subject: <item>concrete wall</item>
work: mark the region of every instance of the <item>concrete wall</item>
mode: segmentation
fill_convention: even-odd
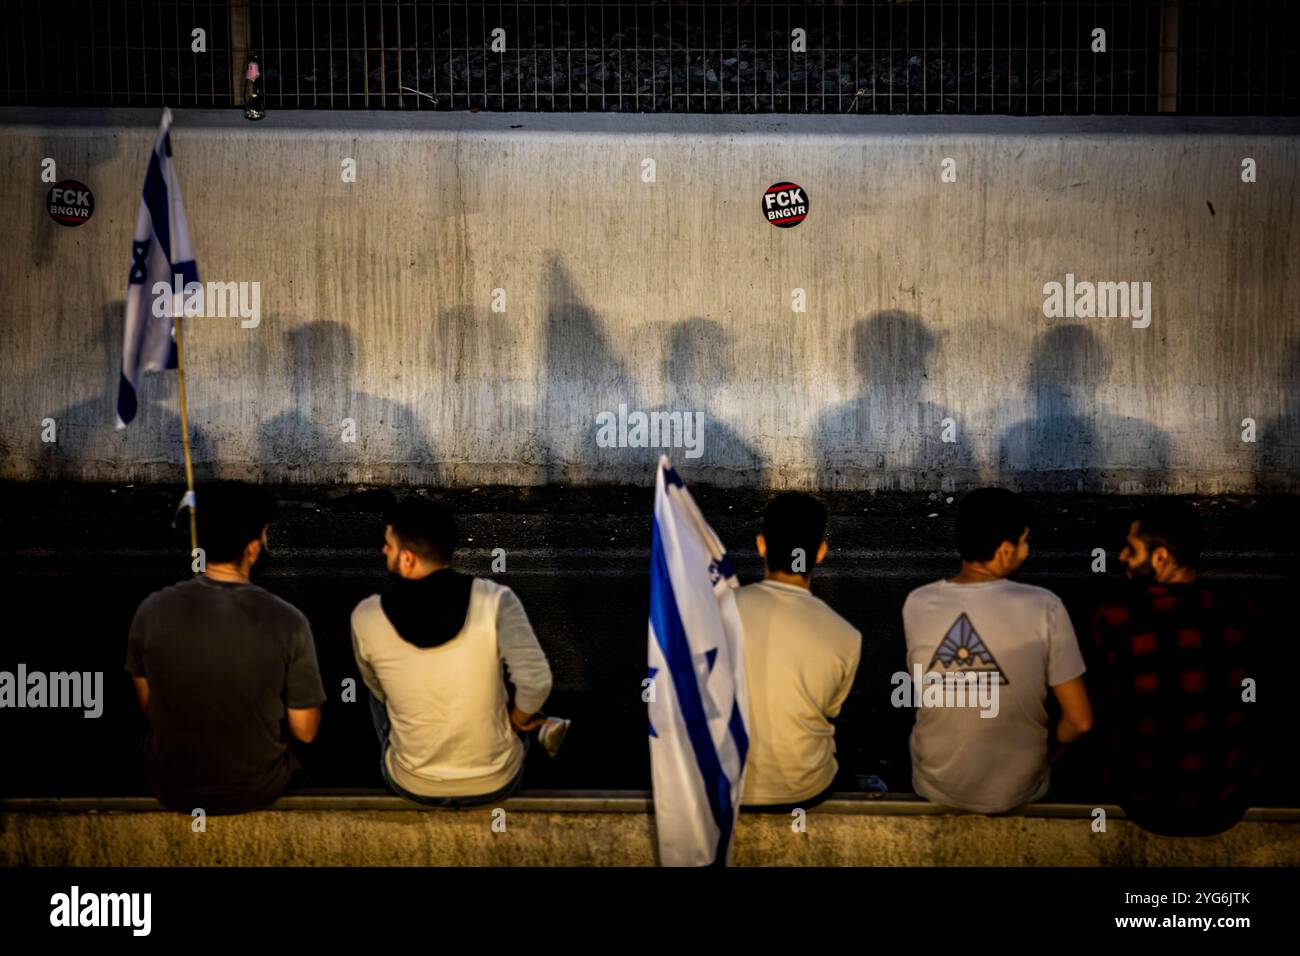
[[[1300,271],[1288,267],[1299,242],[1300,124],[1293,120],[1080,119],[277,113],[254,125],[235,112],[178,112],[172,138],[203,279],[261,283],[261,325],[243,330],[235,319],[193,318],[187,327],[191,417],[201,474],[294,481],[508,483],[646,481],[655,450],[596,446],[596,414],[628,408],[705,413],[703,456],[672,455],[693,479],[778,486],[929,489],[998,480],[1040,489],[1203,491],[1300,488]],[[180,480],[174,375],[156,375],[143,390],[141,419],[123,434],[111,429],[130,243],[156,111],[0,111],[4,329],[0,407],[0,479]],[[1152,323],[1140,330],[1124,318],[1046,318],[1043,286],[1070,273],[1082,280],[1151,282]],[[89,224],[65,229],[46,216],[42,158],[93,189],[97,209]],[[773,229],[759,212],[765,188],[788,178],[806,189],[812,212],[795,229]],[[43,418],[58,422],[58,443],[41,443]],[[1258,182],[1241,182],[1242,158],[1257,161]],[[944,158],[956,160],[956,183],[939,181]],[[343,418],[357,421],[357,443],[342,442]],[[1258,442],[1241,441],[1243,418],[1255,419]],[[356,159],[356,183],[341,181],[343,158]],[[805,289],[807,313],[791,312],[793,289]],[[507,312],[491,312],[493,289],[505,289]],[[641,181],[644,158],[655,160],[655,183]],[[956,442],[940,440],[944,419],[952,419]]]
[[[503,804],[505,831],[493,831],[493,810],[422,811],[383,797],[348,800],[284,798],[272,810],[232,817],[209,817],[206,833],[193,833],[189,815],[145,810],[126,812],[28,812],[0,809],[0,866],[269,866],[338,865],[377,866],[650,866],[656,863],[653,815],[624,805],[643,801],[517,798]],[[1118,808],[1109,807],[1106,833],[1093,832],[1089,808],[1037,804],[1026,816],[998,818],[941,814],[924,802],[900,801],[875,809],[855,800],[834,800],[807,813],[805,833],[793,832],[790,817],[742,815],[735,834],[734,863],[740,866],[950,866],[1300,866],[1300,826],[1293,811],[1256,811],[1228,832],[1210,838],[1165,838],[1146,833],[1124,820]]]

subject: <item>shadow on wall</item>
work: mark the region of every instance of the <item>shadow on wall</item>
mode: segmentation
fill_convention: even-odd
[[[668,453],[677,467],[686,469],[689,478],[717,483],[742,484],[748,487],[768,487],[767,471],[760,455],[735,428],[718,414],[719,400],[736,377],[732,335],[717,322],[701,317],[692,317],[671,327],[664,373],[668,384],[668,411],[692,415],[697,413],[703,427],[697,457],[689,457],[688,450],[672,449]]]
[[[352,329],[335,321],[315,321],[294,328],[284,334],[285,373],[288,377],[288,408],[257,426],[257,461],[278,480],[332,481],[341,479],[365,481],[373,477],[395,481],[424,477],[438,460],[434,445],[422,422],[409,406],[358,388],[356,338]]]
[[[623,404],[628,414],[637,410],[648,411],[641,390],[605,334],[602,319],[580,296],[567,270],[555,254],[548,255],[544,276],[545,315],[542,366],[539,378],[536,421],[540,429],[541,445],[539,449],[546,484],[576,481],[647,483],[652,479],[660,450],[646,447],[601,446],[597,442],[597,416],[606,411],[617,417]]]
[[[66,406],[52,414],[48,409],[30,408],[38,480],[51,481],[114,477],[114,468],[121,468],[126,475],[152,481],[184,481],[182,435],[178,411],[178,379],[175,370],[145,374],[136,393],[139,403],[135,419],[123,430],[116,430],[116,411],[122,359],[122,334],[126,302],[119,300],[103,306],[95,331],[73,350],[41,366],[37,374],[60,374],[67,377],[66,392],[82,391],[71,380],[98,382],[99,390],[94,397]],[[196,481],[213,477],[212,449],[191,408],[189,427]],[[43,443],[38,425],[45,417],[53,417],[56,427],[56,442]],[[39,397],[51,389],[48,382],[39,387],[23,387],[24,395]],[[87,365],[86,356],[93,356],[95,364]]]
[[[819,417],[813,438],[817,488],[826,489],[953,489],[979,478],[977,461],[969,440],[970,431],[951,411],[928,399],[933,361],[938,340],[919,316],[904,311],[883,311],[858,321],[853,328],[851,350],[859,391],[854,399],[831,407]]]
[[[1109,375],[1110,359],[1102,342],[1092,330],[1080,324],[1059,326],[1038,335],[1026,375],[1024,398],[1016,407],[1030,409],[1030,416],[1008,428],[1000,438],[997,459],[999,485],[1025,491],[1116,491],[1138,493],[1161,490],[1166,481],[1169,456],[1168,435],[1149,421],[1116,413],[1101,406],[1096,394]]]
[[[1295,337],[1289,344],[1278,371],[1279,389],[1283,395],[1282,408],[1276,416],[1261,422],[1257,442],[1255,477],[1256,491],[1267,493],[1295,492],[1300,481],[1300,337]]]

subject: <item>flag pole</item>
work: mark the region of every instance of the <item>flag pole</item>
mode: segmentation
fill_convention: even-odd
[[[177,354],[178,396],[187,492],[183,504],[188,503],[191,550],[191,558],[198,548],[195,494],[190,439],[188,427],[187,404],[184,365],[183,318],[184,311],[181,307],[181,290],[173,290],[173,330]],[[172,219],[173,206],[180,196],[179,188],[174,177],[174,168],[169,163],[168,172],[172,182],[168,183],[169,203],[168,214],[169,226],[169,237],[168,262],[175,263],[175,240],[176,232]],[[170,134],[171,114],[170,108],[164,107],[164,119]]]
[[[198,548],[196,510],[190,440],[188,428],[184,362],[183,333],[182,329],[183,323],[181,315],[175,315],[174,320],[174,328],[177,351],[179,409],[187,490],[186,500],[189,504],[189,522],[191,546],[191,557]]]

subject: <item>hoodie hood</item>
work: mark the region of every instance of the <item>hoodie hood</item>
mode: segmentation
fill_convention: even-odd
[[[401,638],[416,647],[429,648],[442,645],[454,638],[465,624],[474,577],[448,568],[436,571],[420,579],[394,578],[389,587],[381,596],[382,610]]]

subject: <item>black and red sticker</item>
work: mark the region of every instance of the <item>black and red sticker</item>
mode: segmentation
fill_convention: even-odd
[[[89,188],[79,181],[73,180],[64,180],[53,184],[47,195],[47,212],[55,222],[65,226],[75,227],[87,222],[94,212],[94,197]]]
[[[802,222],[808,214],[809,210],[808,198],[802,187],[792,182],[783,181],[770,185],[762,197],[762,211],[768,222],[780,228],[790,228]]]

